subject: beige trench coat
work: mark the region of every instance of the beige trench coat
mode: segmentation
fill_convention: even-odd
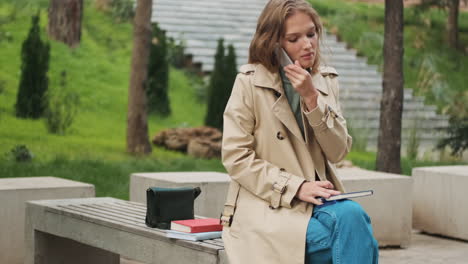
[[[344,191],[343,185],[337,176],[333,164],[343,159],[351,148],[351,138],[348,134],[345,120],[342,116],[338,100],[338,84],[336,71],[330,67],[321,67],[318,73],[312,76],[313,85],[321,92],[318,99],[318,108],[303,114],[305,133],[303,137],[285,95],[279,73],[270,73],[264,66],[248,64],[241,67],[225,110],[222,155],[222,161],[232,179],[223,216],[225,221],[227,216],[233,222],[230,226],[226,224],[223,230],[223,239],[230,264],[276,264],[303,264],[305,257],[305,243],[307,226],[314,206],[294,198],[300,186],[305,180],[314,181],[316,174],[321,180],[329,179],[339,191]]]

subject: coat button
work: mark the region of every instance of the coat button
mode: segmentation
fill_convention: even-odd
[[[285,170],[286,172],[285,168],[280,168],[280,171],[284,172]]]
[[[279,140],[283,140],[284,138],[284,136],[280,133],[282,132],[277,132],[276,138],[277,137]]]

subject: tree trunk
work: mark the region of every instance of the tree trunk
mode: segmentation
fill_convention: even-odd
[[[77,46],[80,42],[81,34],[81,26],[83,10],[83,0],[50,0],[49,11],[49,17],[48,32],[49,36],[53,39],[64,43],[73,48]]]
[[[401,144],[402,110],[403,108],[403,87],[404,83],[403,72],[403,0],[385,0],[385,24],[384,47],[384,62],[383,85],[383,92],[381,101],[380,124],[378,139],[378,149],[376,165],[376,170],[381,171],[401,174],[400,156]]]
[[[448,38],[448,42],[449,46],[455,49],[458,47],[458,17],[460,1],[458,0],[449,0],[448,3],[448,8],[449,10],[448,15],[447,28]]]
[[[151,152],[151,146],[149,142],[148,133],[146,101],[145,87],[147,80],[147,72],[150,52],[151,30],[151,24],[152,0],[138,0],[136,10],[134,21],[133,46],[131,72],[129,89],[127,131],[127,152],[135,154],[146,154]]]

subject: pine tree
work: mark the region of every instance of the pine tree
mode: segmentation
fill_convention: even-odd
[[[20,81],[15,108],[17,117],[28,118],[38,118],[43,115],[46,106],[45,97],[48,87],[48,79],[47,74],[49,66],[50,50],[49,44],[42,41],[40,37],[39,18],[39,14],[32,17],[32,24],[28,36],[22,45],[21,56],[22,60]]]
[[[211,77],[208,89],[208,102],[207,113],[205,119],[205,125],[217,128],[221,130],[223,125],[222,122],[223,113],[224,109],[221,110],[221,100],[223,97],[223,90],[225,86],[225,60],[224,41],[221,37],[218,41],[217,49],[215,55],[215,63],[213,71]]]
[[[165,32],[159,28],[157,24],[153,24],[153,36],[150,51],[150,55],[148,67],[148,80],[146,88],[148,103],[148,108],[149,112],[154,112],[162,116],[167,116],[171,114],[170,101],[168,95],[169,65],[167,53],[167,41]]]
[[[229,98],[231,94],[233,85],[237,75],[237,70],[236,55],[234,46],[231,43],[228,47],[228,52],[227,56],[225,60],[226,69],[226,86],[224,90],[224,95],[223,100],[224,104],[222,108],[223,113],[225,108],[225,107]]]
[[[205,124],[222,130],[223,128],[223,114],[231,93],[232,89],[237,73],[236,56],[234,46],[230,44],[228,47],[228,53],[225,57],[223,39],[219,39],[217,50],[215,56],[215,66],[213,70],[209,86],[208,103],[208,111],[205,120]]]

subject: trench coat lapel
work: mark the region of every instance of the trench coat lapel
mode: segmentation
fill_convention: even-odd
[[[279,73],[272,73],[267,70],[264,66],[260,64],[257,67],[254,81],[254,85],[257,87],[268,88],[274,90],[273,92],[279,93],[280,95],[273,104],[271,108],[273,113],[285,126],[290,132],[302,142],[304,142],[304,139],[295,118],[285,94]]]

